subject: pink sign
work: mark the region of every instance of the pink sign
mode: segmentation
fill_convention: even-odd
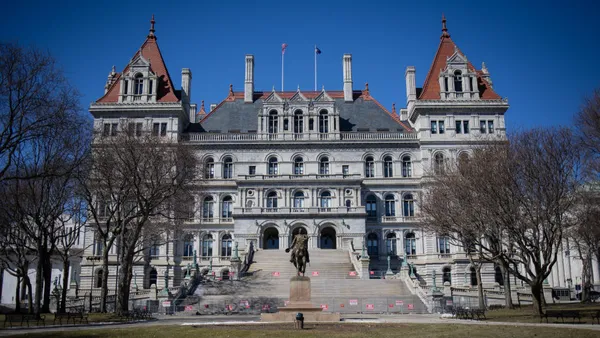
[[[446,305],[448,306],[452,306],[453,305],[453,301],[451,300],[446,300]]]
[[[324,310],[328,310],[328,304],[321,304],[321,308]]]
[[[317,271],[313,271],[312,274],[312,276],[319,276],[319,272]]]
[[[273,271],[272,276],[276,277],[279,277],[280,276],[280,272],[274,272]]]
[[[241,300],[239,303],[240,306],[242,307],[249,308],[250,306],[249,307],[249,302],[246,300]]]
[[[374,304],[366,304],[366,309],[369,310],[374,310]]]
[[[268,310],[270,309],[270,305],[269,304],[265,304],[262,306],[262,310]]]
[[[374,271],[370,271],[370,275],[374,275]]]
[[[234,272],[229,272],[229,276],[234,276]]]
[[[193,311],[194,309],[195,308],[191,305],[186,305],[184,310],[187,311]]]
[[[285,300],[284,302],[284,306],[286,306],[291,302],[289,300]]]
[[[356,276],[357,275],[355,271],[350,271],[349,274],[349,276]]]
[[[404,305],[403,300],[396,300],[395,304],[397,305],[395,306],[402,306]]]
[[[414,306],[413,308],[413,304],[408,304],[408,310],[413,310]]]
[[[353,305],[354,306],[358,305],[358,301],[356,299],[353,299],[349,300],[349,305]]]
[[[389,308],[393,308],[394,306],[394,304],[388,304]]]

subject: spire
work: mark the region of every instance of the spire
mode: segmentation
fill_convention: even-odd
[[[155,23],[154,14],[153,14],[150,22],[151,24],[150,30],[149,31],[148,38],[156,39],[155,34],[155,26],[154,28]]]
[[[396,112],[396,106],[394,102],[392,105],[392,114],[394,114],[395,116]]]
[[[446,26],[446,19],[444,13],[442,16],[442,34],[441,38],[450,38],[450,33],[449,35],[448,30]]]

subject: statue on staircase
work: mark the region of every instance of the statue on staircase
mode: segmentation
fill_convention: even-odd
[[[308,236],[305,234],[296,234],[289,248],[284,251],[291,252],[290,262],[293,263],[297,270],[297,274],[304,276],[306,268],[306,264],[310,262],[309,258],[308,247]]]

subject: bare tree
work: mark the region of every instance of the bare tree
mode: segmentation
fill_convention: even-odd
[[[591,95],[584,99],[581,109],[575,116],[574,120],[579,142],[586,156],[585,167],[585,172],[591,181],[598,181],[600,178],[600,89],[596,89]]]
[[[89,175],[85,181],[85,196],[89,204],[90,222],[94,223],[97,236],[104,242],[103,255],[103,274],[102,296],[104,304],[107,293],[108,260],[110,247],[118,245],[118,258],[120,262],[120,272],[118,284],[117,307],[118,311],[127,311],[133,264],[139,253],[144,251],[155,240],[164,241],[165,237],[157,236],[171,230],[175,225],[182,196],[189,196],[189,192],[196,178],[196,159],[191,148],[148,133],[140,135],[128,131],[128,124],[124,122],[118,135],[106,137],[97,136],[89,165]],[[105,303],[100,309],[106,311]]]

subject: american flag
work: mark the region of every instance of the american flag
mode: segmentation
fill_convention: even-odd
[[[286,49],[288,45],[287,43],[283,43],[282,46],[282,54],[285,54],[285,49]]]

